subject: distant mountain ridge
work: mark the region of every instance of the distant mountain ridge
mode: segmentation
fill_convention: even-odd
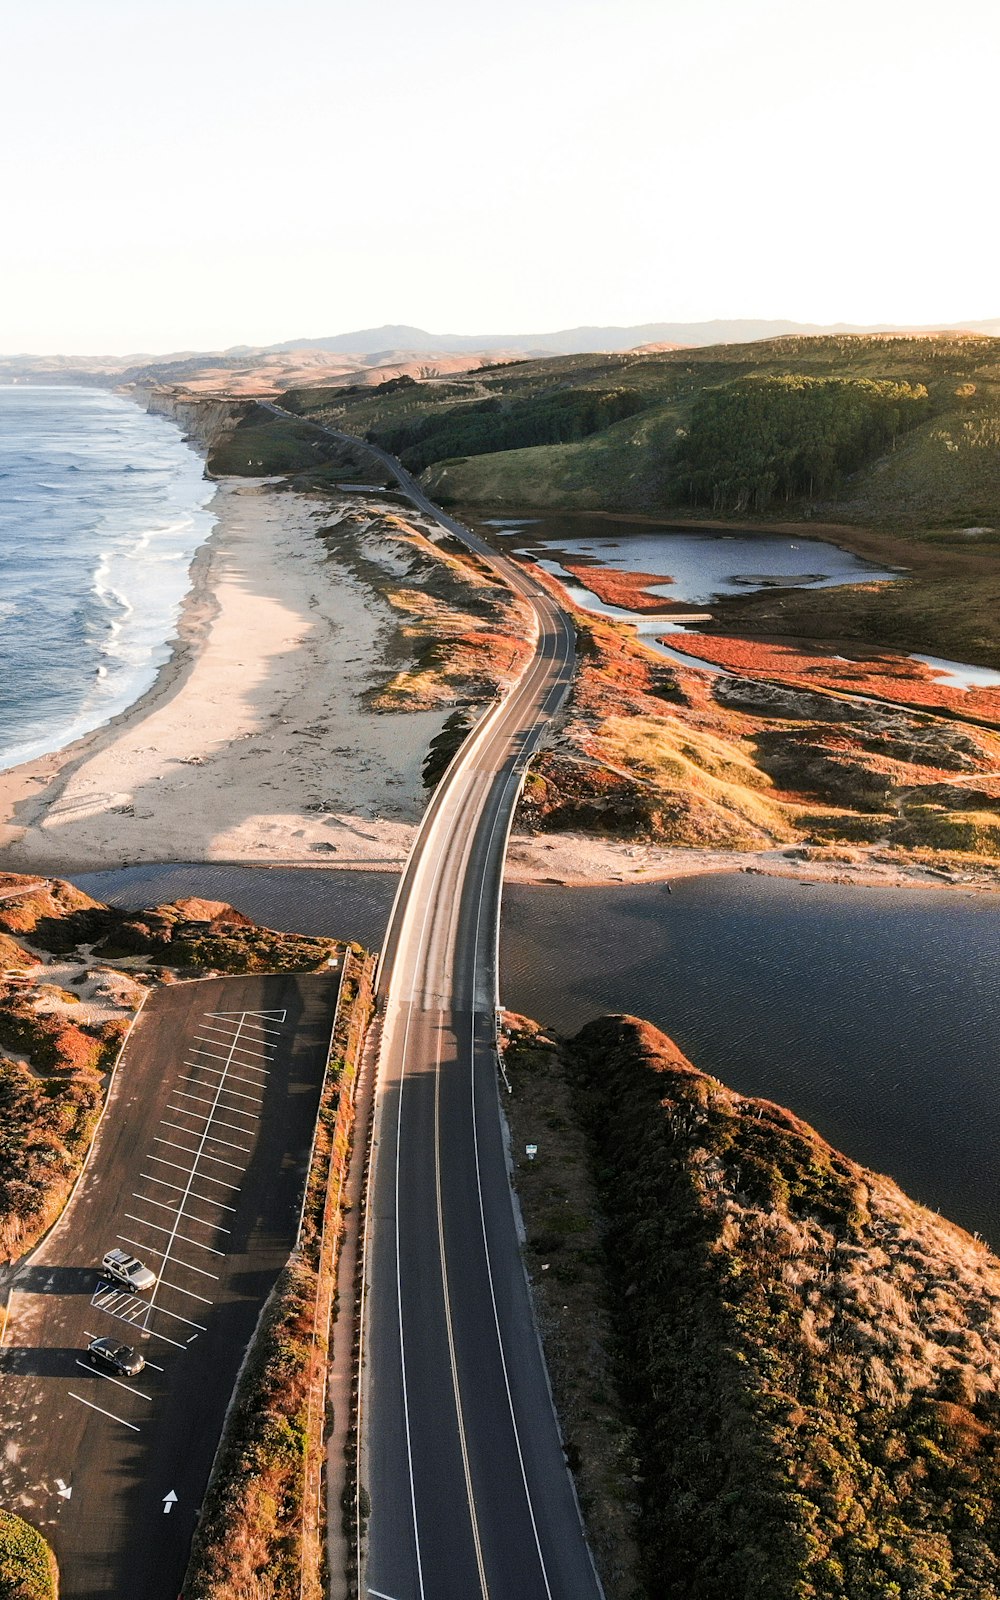
[[[832,334],[919,333],[954,330],[1000,336],[1000,317],[949,325],[930,325],[918,328],[886,324],[868,326],[842,323],[832,325],[804,324],[789,320],[739,319],[684,323],[657,323],[627,326],[582,326],[553,332],[533,334],[468,335],[438,334],[408,325],[389,325],[325,337],[285,341],[265,347],[265,353],[281,354],[303,349],[368,356],[397,356],[403,352],[480,353],[495,350],[538,356],[550,354],[568,355],[600,351],[624,351],[644,344],[663,343],[696,346],[749,342],[792,335],[815,336]],[[224,354],[249,353],[246,346]]]
[[[522,358],[540,359],[631,351],[649,352],[749,343],[792,337],[843,335],[927,336],[966,333],[1000,337],[1000,316],[945,326],[807,324],[785,319],[737,319],[614,326],[590,325],[533,334],[437,334],[414,326],[390,324],[328,336],[287,340],[265,346],[241,344],[223,350],[95,357],[0,354],[0,383],[24,381],[148,383],[185,383],[241,379],[241,388],[250,393],[256,367],[264,388],[276,393],[289,387],[352,380],[370,383],[405,372],[418,376],[438,376],[476,364]]]

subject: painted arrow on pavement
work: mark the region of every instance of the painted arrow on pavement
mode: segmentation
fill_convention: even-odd
[[[163,1510],[165,1514],[169,1514],[176,1503],[178,1498],[175,1492],[172,1489],[164,1498]]]

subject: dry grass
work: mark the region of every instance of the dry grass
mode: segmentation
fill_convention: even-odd
[[[434,541],[398,515],[352,513],[324,531],[324,537],[347,567],[389,604],[396,617],[395,631],[386,648],[386,676],[366,698],[374,711],[429,710],[487,700],[513,682],[529,648],[531,621],[526,607],[474,556],[461,550],[456,541]]]
[[[825,655],[815,657],[817,676],[796,680],[725,673],[712,677],[661,661],[619,626],[579,617],[580,662],[571,694],[526,782],[520,813],[523,824],[539,830],[573,829],[698,848],[757,850],[784,844],[894,852],[900,861],[921,860],[936,850],[954,862],[988,872],[1000,852],[1000,739],[995,732],[898,707],[837,698],[822,676]],[[742,660],[759,647],[730,640]],[[719,642],[714,636],[704,641],[707,656]]]
[[[986,1600],[1000,1583],[1000,1262],[979,1242],[908,1199],[893,1183],[850,1162],[792,1114],[767,1102],[739,1096],[697,1070],[652,1025],[620,1017],[588,1025],[568,1049],[611,1230],[607,1260],[623,1358],[622,1376],[638,1435],[644,1482],[642,1537],[650,1593],[667,1600],[824,1600],[828,1597]]]

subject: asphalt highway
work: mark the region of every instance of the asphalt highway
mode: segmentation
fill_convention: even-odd
[[[85,1177],[58,1227],[16,1275],[0,1358],[0,1500],[41,1527],[60,1559],[62,1600],[177,1600],[192,1535],[236,1375],[261,1308],[293,1245],[339,981],[335,973],[227,978],[164,987],[149,997],[127,1045]],[[87,1365],[89,1338],[111,1336],[141,1351],[148,1365],[135,1379],[103,1375]],[[139,1296],[101,1278],[100,1257],[119,1245],[158,1273],[156,1289]]]
[[[571,680],[576,645],[573,624],[547,591],[522,569],[435,506],[393,456],[369,446],[417,506],[466,543],[530,604],[537,624],[535,651],[516,687],[483,718],[436,789],[400,886],[378,980],[384,1014],[366,1250],[360,1477],[370,1497],[370,1519],[357,1530],[364,1593],[376,1600],[595,1600],[602,1592],[591,1560],[553,1408],[518,1241],[501,1117],[496,1050],[496,960],[502,878],[508,831],[525,767]]]

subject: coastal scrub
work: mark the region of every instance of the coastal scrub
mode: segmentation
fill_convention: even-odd
[[[789,1112],[766,1101],[739,1096],[692,1066],[669,1039],[648,1023],[621,1016],[589,1023],[567,1047],[566,1060],[590,1143],[593,1168],[609,1227],[606,1261],[619,1338],[620,1379],[636,1435],[641,1481],[640,1537],[650,1600],[859,1600],[863,1597],[984,1600],[1000,1583],[1000,1262],[978,1241],[908,1199],[892,1182],[852,1163]]]

